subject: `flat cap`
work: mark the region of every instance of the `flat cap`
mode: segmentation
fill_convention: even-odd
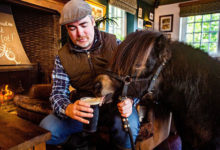
[[[65,4],[61,13],[60,19],[59,22],[62,26],[63,25],[73,22],[77,21],[87,16],[87,15],[91,15],[92,14],[92,10],[88,3],[82,0],[71,0]]]

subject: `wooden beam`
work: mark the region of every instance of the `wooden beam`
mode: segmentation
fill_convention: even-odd
[[[219,0],[196,0],[192,1],[179,4],[180,7],[183,7],[195,5],[204,4],[212,2],[216,2]]]
[[[3,0],[3,2],[10,2],[12,3],[21,5],[30,7],[46,11],[53,13],[61,13],[62,10],[65,3],[69,1],[70,0]]]
[[[58,0],[20,0],[20,1],[32,4],[43,7],[54,10],[58,11],[60,14],[64,5],[67,1],[68,0],[62,0],[64,1]]]

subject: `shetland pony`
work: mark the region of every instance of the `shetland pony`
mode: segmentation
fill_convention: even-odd
[[[128,87],[127,97],[136,97],[140,99],[140,105],[144,105],[149,109],[153,109],[156,117],[162,120],[172,112],[174,121],[177,131],[181,138],[183,150],[210,150],[220,148],[219,144],[220,140],[220,67],[220,62],[209,56],[202,51],[180,42],[176,41],[171,41],[165,37],[162,33],[142,30],[132,33],[120,44],[109,67],[111,69],[104,75],[98,75],[95,94],[107,95],[112,92],[114,100],[118,98],[122,92],[124,84],[123,78],[129,75],[131,83]],[[145,117],[149,115],[146,113]]]

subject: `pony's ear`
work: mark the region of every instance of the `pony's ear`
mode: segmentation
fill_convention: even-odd
[[[170,40],[166,38],[162,33],[157,39],[155,43],[155,50],[158,55],[159,60],[162,62],[164,62],[170,59],[171,55],[171,50],[169,49],[170,41]]]

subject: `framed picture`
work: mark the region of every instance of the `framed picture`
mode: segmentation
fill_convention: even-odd
[[[143,19],[138,18],[138,27],[139,29],[143,29]]]
[[[141,18],[142,18],[142,8],[139,8],[138,11],[138,17]]]
[[[149,20],[153,21],[154,19],[154,15],[151,11],[149,14]]]
[[[173,14],[169,15],[167,15],[161,16],[159,18],[159,31],[166,32],[172,32],[173,24]]]
[[[91,6],[92,10],[92,15],[95,19],[96,20],[102,17],[106,14],[106,6],[99,3],[95,1],[91,0],[84,0]],[[100,30],[105,31],[106,26],[105,23],[101,23],[99,27]]]

